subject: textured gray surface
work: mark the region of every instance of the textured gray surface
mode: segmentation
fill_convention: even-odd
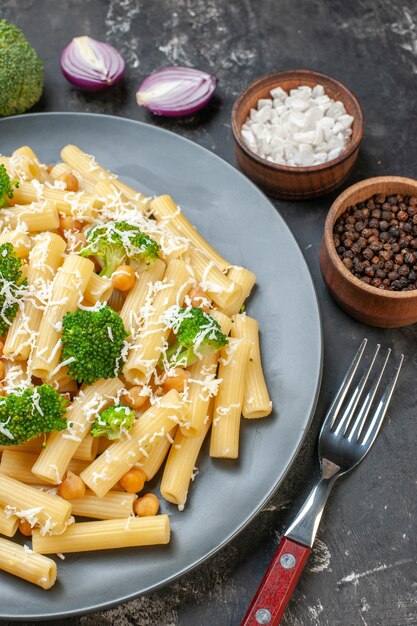
[[[64,3],[40,0],[1,0],[1,14],[22,26],[46,62],[46,90],[37,110],[66,110],[111,113],[160,125],[200,143],[233,163],[233,152],[229,118],[233,100],[249,81],[268,71],[308,66],[328,73],[345,82],[358,96],[364,108],[366,131],[360,158],[350,182],[381,174],[416,176],[417,158],[414,148],[417,57],[417,9],[414,2],[395,0],[316,1],[304,0],[179,0],[118,0],[69,0]],[[314,470],[314,443],[321,415],[337,386],[352,350],[364,335],[406,353],[406,364],[389,418],[372,454],[331,496],[314,551],[282,623],[286,626],[417,626],[416,533],[416,398],[415,383],[417,334],[415,327],[397,330],[370,329],[350,319],[334,305],[323,285],[318,267],[318,248],[325,217],[333,196],[299,204],[275,202],[300,244],[313,275],[322,307],[325,346],[324,379],[317,415],[307,441],[284,485],[250,527],[209,563],[168,588],[102,614],[68,621],[69,626],[108,624],[150,626],[233,626],[238,625],[302,493],[312,481]],[[135,85],[153,68],[172,63],[187,64],[216,72],[220,80],[216,98],[204,112],[182,121],[154,119],[134,104]],[[57,56],[70,37],[84,33],[107,39],[123,52],[130,67],[125,85],[104,96],[83,96],[72,90],[59,73]]]

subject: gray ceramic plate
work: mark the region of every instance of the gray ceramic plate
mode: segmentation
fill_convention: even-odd
[[[260,509],[280,483],[299,450],[314,411],[321,375],[322,344],[320,319],[314,287],[302,254],[283,220],[263,194],[233,167],[203,148],[174,134],[152,126],[124,119],[97,115],[59,113],[30,115],[0,120],[0,153],[5,154],[22,145],[30,145],[44,162],[57,162],[61,147],[68,143],[77,144],[124,180],[148,194],[170,193],[200,231],[232,263],[247,266],[257,274],[258,284],[249,303],[248,312],[259,320],[262,333],[262,351],[267,380],[275,408],[272,416],[264,420],[243,421],[239,461],[211,460],[205,453],[198,461],[200,472],[193,484],[184,513],[175,507],[164,505],[163,510],[171,514],[172,540],[167,547],[130,549],[73,555],[58,563],[60,581],[47,592],[6,574],[0,574],[0,617],[4,619],[43,619],[84,613],[122,602],[168,583],[205,560],[234,537]]]

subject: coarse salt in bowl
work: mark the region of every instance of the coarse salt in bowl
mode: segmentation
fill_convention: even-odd
[[[232,126],[235,143],[236,160],[240,168],[268,193],[281,198],[299,199],[323,195],[338,187],[348,176],[356,160],[363,133],[363,115],[359,102],[349,89],[333,78],[312,70],[295,70],[268,75],[259,79],[245,89],[235,103],[232,116]]]
[[[312,86],[304,85],[291,89],[289,93],[280,87],[273,88],[270,92],[271,97],[258,100],[257,107],[250,110],[249,115],[242,127],[241,134],[248,148],[264,159],[277,164],[298,167],[305,167],[324,163],[335,159],[347,148],[352,132],[353,116],[347,114],[344,104],[340,100],[336,101],[326,94],[323,85]]]

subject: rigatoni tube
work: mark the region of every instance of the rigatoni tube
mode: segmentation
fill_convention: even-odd
[[[239,450],[239,437],[242,405],[244,393],[246,370],[249,356],[250,344],[246,339],[230,339],[227,347],[222,350],[218,378],[222,381],[219,387],[219,391],[215,399],[213,418],[213,426],[211,434],[210,456],[218,458],[237,458]]]
[[[56,564],[52,559],[43,556],[31,550],[25,546],[21,546],[6,539],[0,538],[0,569],[34,584],[46,590],[51,588],[55,583],[57,575],[57,568]]]
[[[5,513],[3,509],[0,509],[0,534],[4,535],[8,537],[13,537],[15,534],[19,525],[19,518],[12,514],[10,515]]]
[[[263,371],[260,351],[259,338],[259,328],[257,320],[245,315],[238,314],[233,316],[232,337],[241,338],[249,341],[250,345],[249,359],[246,372],[245,388],[242,409],[242,413],[244,417],[250,419],[266,417],[272,412],[272,405],[266,384]]]
[[[37,294],[47,289],[48,284],[53,278],[58,268],[62,264],[66,243],[62,237],[53,233],[46,232],[38,235],[35,239],[35,243],[30,253],[29,268],[27,277],[28,285],[32,292],[32,297],[23,303],[9,329],[3,351],[4,355],[12,357],[17,360],[23,360],[28,358],[35,333],[38,331],[43,314],[42,307]]]
[[[163,227],[177,235],[184,237],[190,240],[196,248],[203,250],[216,265],[222,270],[226,270],[230,265],[198,232],[187,219],[169,195],[164,195],[158,197],[151,201],[150,206],[152,212],[158,221]]]
[[[80,443],[89,432],[93,421],[97,418],[99,413],[113,403],[123,388],[123,384],[119,378],[105,380],[101,379],[90,386],[81,391],[68,410],[68,428],[62,431],[52,433],[48,439],[47,444],[32,468],[32,472],[43,481],[53,484],[57,484],[61,481],[70,461],[77,450]]]
[[[190,484],[197,459],[200,450],[211,424],[211,419],[208,415],[200,433],[196,436],[192,437],[185,437],[179,429],[170,450],[163,474],[160,490],[163,498],[177,505],[182,506],[185,504]]]
[[[166,322],[163,318],[163,314],[174,304],[182,305],[186,287],[190,278],[186,263],[180,260],[175,259],[168,262],[161,289],[157,293],[153,302],[153,313],[145,320],[134,346],[131,349],[123,370],[124,375],[128,382],[138,384],[147,382],[152,374],[160,356],[164,344],[169,334],[169,329]]]
[[[70,500],[73,515],[103,520],[127,518],[133,515],[133,503],[137,498],[136,494],[117,491],[118,492],[110,491],[104,497],[100,498],[90,491],[87,491],[86,495],[81,498]]]
[[[124,436],[108,448],[87,468],[81,474],[81,478],[86,484],[97,496],[102,497],[111,489],[130,468],[147,456],[154,445],[172,429],[174,425],[184,419],[186,412],[186,407],[175,390],[171,390],[141,416],[130,431],[128,437]]]
[[[231,281],[216,265],[205,253],[194,248],[190,248],[188,252],[191,265],[194,271],[195,276],[202,288],[222,311],[228,315],[234,313],[236,308],[236,302],[240,301],[242,291],[240,285]]]
[[[76,523],[70,526],[64,534],[53,536],[44,536],[36,529],[32,536],[33,549],[41,554],[78,552],[140,546],[167,544],[170,539],[170,527],[168,515],[159,515],[139,518],[132,517],[121,519],[80,523]]]
[[[70,503],[58,496],[51,495],[38,490],[34,487],[26,485],[4,474],[0,474],[0,503],[3,507],[7,507],[10,512],[35,523],[39,523],[43,532],[51,531],[57,533],[64,531],[68,523],[71,513],[71,507]]]
[[[50,373],[54,371],[58,364],[61,350],[60,343],[61,333],[58,327],[64,316],[68,312],[74,312],[82,299],[84,291],[94,271],[94,265],[92,261],[75,254],[71,254],[66,257],[63,264],[58,270],[53,282],[51,298],[41,320],[32,366],[33,375],[42,379],[47,379]]]
[[[125,327],[132,337],[134,337],[139,328],[141,322],[140,311],[146,301],[146,298],[150,295],[153,283],[162,279],[166,265],[161,259],[156,259],[148,268],[142,272],[132,288],[127,295],[121,310],[119,314],[123,322]]]
[[[6,209],[2,209],[2,215],[3,223],[14,229],[24,224],[30,233],[54,230],[59,227],[59,215],[54,203],[47,200],[38,202],[34,202],[29,205],[15,205]]]
[[[228,310],[228,314],[239,313],[245,301],[250,294],[256,282],[256,277],[254,273],[247,269],[239,266],[234,266],[227,272],[227,277],[234,283],[240,286],[241,290],[240,298],[233,303],[234,307],[234,310]]]

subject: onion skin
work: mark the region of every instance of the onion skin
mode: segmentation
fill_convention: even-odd
[[[122,80],[125,68],[125,62],[118,51],[107,43],[95,40],[87,36],[81,36],[73,39],[64,49],[61,55],[61,69],[65,77],[69,82],[82,91],[89,92],[95,92],[104,90],[117,84]]]
[[[168,67],[153,71],[141,84],[136,95],[138,105],[148,108],[153,114],[168,117],[173,117],[189,115],[197,111],[207,104],[213,95],[218,82],[216,77],[196,69],[185,67]]]

